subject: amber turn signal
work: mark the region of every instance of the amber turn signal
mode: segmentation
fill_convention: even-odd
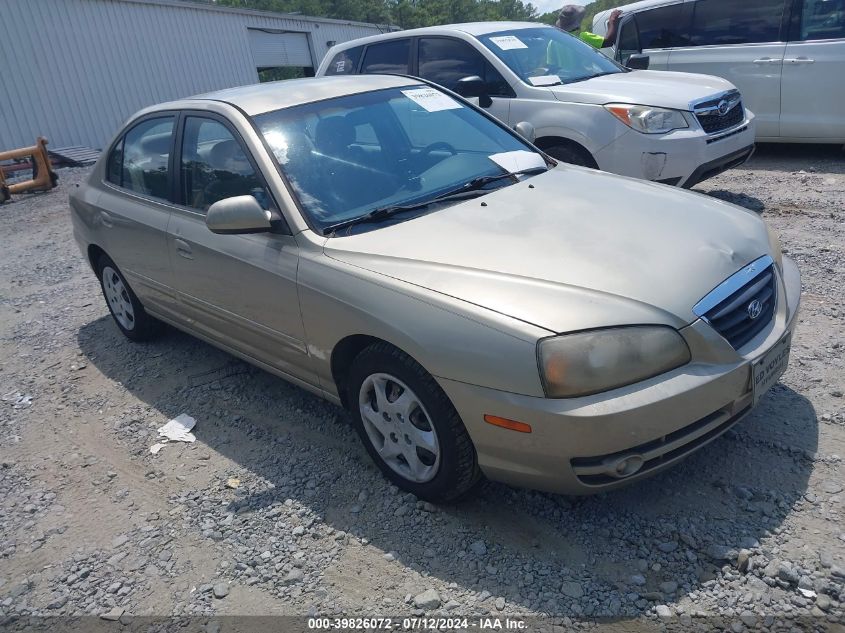
[[[484,420],[489,424],[511,430],[523,433],[531,433],[532,429],[530,425],[525,423],[487,414],[484,414]]]

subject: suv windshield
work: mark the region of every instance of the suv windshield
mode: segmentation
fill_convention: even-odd
[[[386,208],[409,207],[403,218],[422,213],[418,206],[459,189],[468,192],[503,186],[515,182],[515,178],[484,178],[524,170],[546,170],[545,160],[532,147],[473,109],[435,88],[420,84],[345,96],[279,110],[253,117],[313,227],[322,230],[363,216],[382,217]]]
[[[502,31],[479,36],[478,39],[500,59],[523,81],[534,86],[544,86],[577,82],[601,75],[625,72],[624,68],[597,50],[573,36],[554,27],[540,27]]]

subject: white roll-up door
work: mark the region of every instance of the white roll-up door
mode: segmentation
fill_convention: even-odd
[[[247,29],[254,62],[257,68],[264,68],[284,66],[301,67],[307,67],[314,66],[309,47],[306,33],[274,32],[256,29]]]

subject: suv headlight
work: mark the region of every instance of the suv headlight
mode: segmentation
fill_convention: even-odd
[[[688,363],[691,357],[689,349],[683,338],[675,329],[664,326],[632,326],[595,330],[553,337],[541,340],[538,345],[538,356],[540,371],[546,397],[553,398],[565,398],[588,395],[631,384],[663,373]]]
[[[633,129],[642,133],[650,134],[665,133],[677,129],[689,128],[689,126],[682,112],[677,110],[668,109],[650,106],[623,104],[609,104],[604,106],[608,111],[625,124]]]

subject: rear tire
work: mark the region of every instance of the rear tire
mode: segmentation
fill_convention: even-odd
[[[555,159],[569,164],[598,169],[598,165],[588,151],[578,146],[563,144],[548,146],[544,151]]]
[[[152,340],[161,333],[163,326],[161,322],[147,314],[142,305],[116,265],[106,254],[99,257],[97,270],[103,294],[110,312],[115,322],[123,334],[132,341],[138,342]]]
[[[348,399],[355,427],[372,459],[388,479],[400,488],[426,500],[439,503],[453,501],[470,493],[482,478],[474,446],[459,415],[446,395],[431,375],[410,357],[391,345],[381,342],[364,349],[353,361],[348,382]]]

